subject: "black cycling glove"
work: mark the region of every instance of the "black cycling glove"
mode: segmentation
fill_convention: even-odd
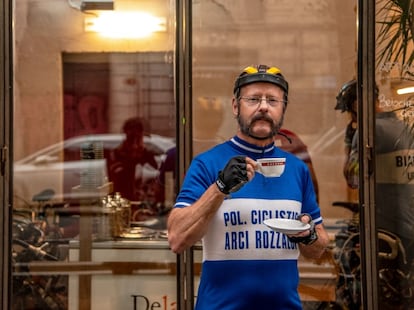
[[[240,189],[248,180],[246,166],[245,156],[237,156],[230,159],[224,168],[224,169],[219,172],[218,179],[216,180],[216,184],[221,192],[227,195],[228,194],[236,191]]]
[[[306,215],[311,219],[309,223],[310,225],[310,233],[308,236],[302,237],[292,237],[288,236],[288,238],[291,242],[296,243],[301,243],[307,245],[309,245],[315,242],[318,238],[318,236],[315,229],[315,225],[310,215],[306,213],[302,213],[304,214],[301,214],[296,218],[300,221],[302,217]]]

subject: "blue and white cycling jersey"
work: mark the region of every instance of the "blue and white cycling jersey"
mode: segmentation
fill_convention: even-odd
[[[209,224],[209,228],[203,239],[203,265],[196,305],[196,310],[249,310],[253,309],[292,310],[302,308],[297,290],[299,279],[297,264],[299,253],[298,246],[290,242],[285,235],[271,230],[262,223],[267,218],[285,218],[294,219],[301,213],[309,213],[316,224],[323,223],[309,171],[305,163],[295,156],[276,147],[272,144],[262,148],[247,143],[237,137],[233,138],[195,157],[188,170],[182,187],[176,201],[175,207],[185,207],[194,203],[217,178],[218,174],[232,157],[239,155],[247,156],[255,160],[266,157],[286,157],[286,164],[284,172],[280,177],[265,177],[258,173],[238,191],[229,195],[225,200]]]

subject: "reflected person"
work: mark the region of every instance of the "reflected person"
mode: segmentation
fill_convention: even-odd
[[[137,164],[143,166],[147,164],[158,170],[158,166],[155,157],[156,154],[146,148],[144,144],[144,123],[142,119],[138,117],[134,117],[127,120],[124,124],[122,129],[125,134],[125,140],[109,154],[108,161],[109,180],[113,182],[114,192],[118,192],[121,193],[122,197],[132,201],[141,200],[140,190],[139,186],[143,186],[142,181],[136,175]]]
[[[301,140],[299,136],[292,131],[285,128],[281,128],[275,138],[275,145],[280,148],[295,155],[307,164],[308,167],[311,174],[312,179],[315,192],[318,203],[319,201],[319,186],[316,174],[311,157],[306,144]]]
[[[355,161],[355,157],[351,157],[351,151],[352,141],[356,132],[357,128],[357,100],[356,85],[356,81],[357,80],[353,79],[343,84],[337,95],[336,100],[336,104],[335,109],[347,114],[349,118],[349,121],[346,127],[344,137],[344,152],[345,156],[343,168],[343,173],[349,187],[353,189],[357,188],[357,184],[358,173],[356,174],[348,170],[350,169],[349,164],[350,160]]]
[[[397,116],[395,111],[384,109],[388,102],[380,100],[377,85],[374,90],[375,108],[375,175],[376,179],[375,190],[376,225],[379,231],[378,238],[378,268],[380,287],[382,291],[380,309],[394,309],[407,306],[411,302],[413,287],[409,288],[409,283],[404,275],[411,273],[410,269],[414,258],[414,242],[412,236],[414,236],[414,183],[413,179],[414,171],[412,160],[414,156],[414,143],[413,128]],[[353,188],[359,188],[359,153],[358,128],[353,135],[348,157],[344,167],[344,172],[348,185]],[[347,93],[356,93],[357,82],[354,80],[347,83],[347,87],[354,88]],[[353,100],[352,105],[357,106],[357,100],[356,96],[340,98],[342,102]],[[402,243],[402,248],[397,245]],[[337,106],[341,103],[338,101]]]
[[[384,104],[379,100],[377,87],[375,90],[376,115],[375,130],[375,151],[376,159],[375,163],[376,173],[376,200],[377,222],[378,228],[387,230],[398,235],[404,243],[408,257],[411,261],[414,257],[414,242],[412,238],[414,235],[414,189],[413,172],[414,170],[412,160],[414,156],[414,143],[413,128],[398,117],[395,111],[388,111],[383,108]],[[358,136],[358,131],[356,131],[353,136],[349,157],[344,169],[347,180],[355,180],[349,185],[357,188],[359,187]],[[356,88],[355,82],[352,87]]]

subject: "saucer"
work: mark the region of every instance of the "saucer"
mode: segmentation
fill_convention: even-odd
[[[273,230],[281,233],[288,234],[296,234],[303,231],[310,229],[310,225],[306,223],[304,223],[298,220],[287,219],[277,218],[271,218],[273,219],[268,219],[263,221],[264,224]]]

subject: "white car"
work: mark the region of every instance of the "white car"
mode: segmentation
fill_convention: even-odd
[[[46,196],[53,195],[53,201],[69,201],[80,198],[83,195],[96,195],[96,193],[83,190],[79,190],[82,183],[88,182],[88,178],[99,176],[104,185],[107,174],[107,169],[105,155],[111,150],[117,147],[125,139],[125,135],[121,134],[99,134],[74,137],[53,145],[49,146],[14,163],[14,207],[25,207],[37,204],[34,200],[46,200],[50,197],[42,197],[38,193],[42,193]],[[144,143],[146,148],[157,154],[156,159],[159,166],[165,158],[167,150],[175,146],[175,139],[153,134],[148,136],[144,136]],[[86,143],[97,142],[103,146],[103,155],[104,159],[90,160],[81,159],[81,149]],[[144,181],[158,177],[159,171],[148,165],[138,166],[136,172]]]

